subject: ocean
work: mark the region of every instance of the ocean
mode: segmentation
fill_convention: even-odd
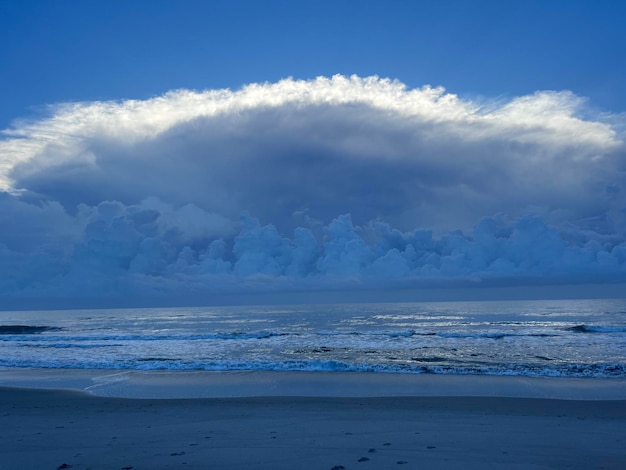
[[[0,367],[11,368],[221,371],[240,370],[271,371],[337,371],[420,374],[497,375],[547,377],[626,378],[626,299],[596,300],[452,302],[267,306],[75,310],[50,311],[0,311]]]

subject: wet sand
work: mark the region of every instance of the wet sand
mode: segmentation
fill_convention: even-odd
[[[125,398],[216,398],[296,396],[330,397],[459,396],[562,399],[575,400],[626,400],[626,379],[564,378],[509,376],[411,374],[351,372],[258,371],[210,371],[69,369],[0,368],[0,386],[28,388],[59,389],[88,392],[92,395]]]
[[[531,398],[406,396],[380,397],[261,397],[166,399],[137,399],[100,397],[77,391],[1,387],[0,392],[0,469],[165,469],[172,468],[225,469],[438,469],[538,468],[626,469],[626,400],[570,400]]]

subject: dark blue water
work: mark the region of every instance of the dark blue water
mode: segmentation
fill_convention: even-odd
[[[313,305],[281,306],[90,310],[21,312],[0,312],[0,366],[28,368],[80,368],[158,370],[301,370],[545,376],[626,378],[626,300],[595,300]]]

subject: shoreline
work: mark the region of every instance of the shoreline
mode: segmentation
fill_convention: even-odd
[[[75,391],[103,397],[154,399],[276,397],[449,397],[539,398],[565,400],[626,400],[626,379],[464,375],[410,374],[357,372],[244,371],[154,371],[87,369],[38,369],[0,368],[0,387]]]
[[[275,470],[373,469],[456,468],[478,469],[501,468],[536,469],[561,468],[586,469],[591,468],[620,469],[626,467],[626,400],[567,400],[532,398],[405,396],[385,397],[250,397],[173,399],[132,399],[95,396],[76,391],[0,387],[0,439],[3,449],[3,469],[68,468],[80,470],[101,468],[138,470],[142,469],[207,468]]]

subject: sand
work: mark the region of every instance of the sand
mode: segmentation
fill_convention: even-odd
[[[417,469],[562,468],[585,469],[626,469],[626,400],[574,400],[535,398],[424,396],[350,397],[315,396],[301,397],[277,396],[176,399],[136,399],[95,396],[79,391],[7,387],[0,387],[0,469],[152,469],[185,468],[212,469]]]
[[[94,395],[127,398],[223,398],[267,396],[352,397],[437,396],[461,396],[564,399],[573,400],[626,400],[626,379],[560,378],[508,376],[411,374],[344,372],[254,371],[178,371],[174,370],[146,371],[139,370],[0,368],[0,386],[86,391]]]

